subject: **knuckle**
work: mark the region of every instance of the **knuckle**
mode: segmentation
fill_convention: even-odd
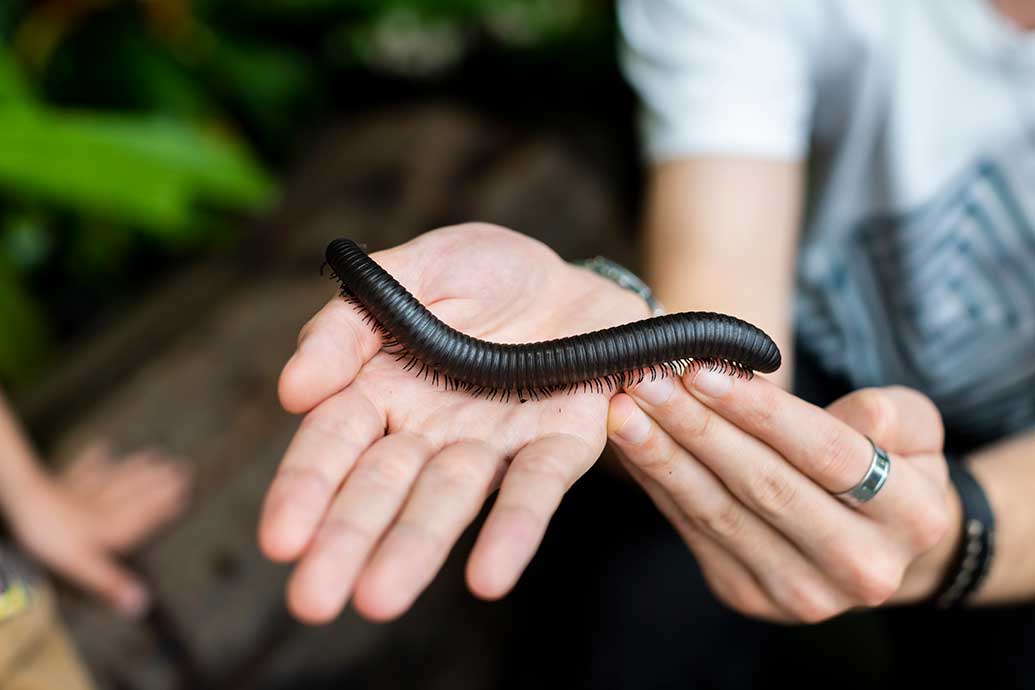
[[[861,458],[854,457],[850,450],[852,445],[849,441],[848,435],[842,428],[829,432],[821,446],[820,456],[812,461],[816,471],[821,477],[838,478],[851,477],[853,481],[864,472],[864,468],[853,467]]]
[[[843,612],[844,608],[835,603],[824,585],[811,578],[795,578],[788,589],[787,596],[788,600],[785,605],[789,613],[797,622],[807,624],[817,624],[834,617]]]
[[[678,460],[679,451],[674,444],[661,445],[656,442],[656,435],[652,433],[645,443],[641,453],[635,463],[650,476],[656,478],[663,478],[672,474]]]
[[[892,400],[879,388],[865,388],[856,393],[856,404],[860,412],[860,431],[879,441],[887,438],[895,421],[895,410]]]
[[[800,623],[811,625],[822,623],[836,616],[842,612],[840,609],[833,608],[823,604],[804,604],[794,611],[795,620]]]
[[[420,436],[406,432],[398,432],[383,439],[373,447],[377,450],[369,452],[361,458],[357,470],[364,477],[376,485],[384,487],[396,487],[402,484],[409,484],[413,479],[426,458],[432,454],[432,447]]]
[[[703,406],[699,405],[694,407],[694,412],[686,414],[681,421],[682,440],[689,441],[706,438],[711,432],[714,420],[714,413],[710,412]]]
[[[513,501],[502,502],[498,500],[493,509],[507,516],[515,532],[513,536],[515,543],[520,544],[536,545],[546,529],[552,513],[543,511],[525,504]]]
[[[478,461],[474,459],[455,458],[443,458],[441,462],[434,463],[428,468],[428,472],[440,483],[450,487],[463,488],[481,484],[485,474],[484,469]]]
[[[363,542],[373,542],[377,537],[373,529],[349,517],[342,515],[331,515],[324,523],[320,529],[318,541],[323,543],[339,541],[345,539],[353,539]]]
[[[358,426],[353,415],[337,414],[332,411],[319,407],[304,417],[300,425],[300,430],[307,433],[314,432],[319,435],[333,440],[350,448],[356,445],[356,439],[360,436]]]
[[[774,430],[776,423],[774,416],[774,410],[780,409],[772,392],[767,390],[763,390],[758,393],[758,402],[751,407],[749,415],[752,428],[757,430],[759,435],[767,435]]]
[[[753,505],[762,513],[769,516],[775,516],[784,515],[792,509],[797,499],[797,490],[787,477],[780,473],[773,468],[756,473],[751,480],[748,487],[748,492]]]
[[[735,539],[741,535],[745,525],[745,512],[739,504],[732,500],[724,500],[709,510],[703,510],[692,516],[693,522],[701,529],[714,538],[722,542],[727,542]]]
[[[847,581],[847,590],[860,604],[870,607],[882,606],[898,589],[904,572],[904,566],[899,563],[899,559],[886,555],[871,554],[865,558],[854,557],[846,563]]]
[[[307,500],[313,500],[319,497],[324,500],[330,497],[337,485],[336,478],[319,466],[300,466],[298,467],[283,467],[278,470],[271,491],[276,490],[282,493],[290,493],[295,496],[302,495]]]
[[[737,611],[746,616],[758,619],[771,620],[774,613],[772,606],[763,593],[759,591],[757,587],[750,585],[744,586],[742,585],[732,592],[727,604]]]
[[[925,480],[932,494],[932,503],[948,510],[948,498],[953,490],[949,477],[949,464],[943,453],[939,452],[928,455],[918,455],[909,459],[916,462],[910,468],[917,470],[917,475]]]
[[[915,413],[910,417],[923,418],[925,425],[930,424],[936,428],[940,439],[944,439],[944,429],[943,420],[939,409],[932,399],[917,389],[901,385],[893,385],[881,390],[890,392],[894,391],[900,398],[910,398],[910,409]]]
[[[917,552],[922,553],[930,550],[942,541],[951,528],[952,520],[948,509],[944,501],[935,500],[926,502],[924,507],[920,508],[913,521],[914,548]]]
[[[781,619],[774,610],[774,609],[760,594],[751,598],[742,600],[736,604],[725,602],[729,606],[741,614],[748,617],[767,622],[777,622]]]
[[[772,608],[765,596],[753,583],[747,582],[745,578],[734,578],[731,582],[728,578],[720,577],[709,578],[709,584],[721,603],[733,610],[751,618],[765,619],[772,616]]]
[[[392,529],[396,532],[411,535],[427,546],[433,551],[440,552],[447,550],[457,538],[451,537],[426,522],[418,522],[411,517],[403,515]]]
[[[395,486],[409,481],[413,474],[413,463],[412,459],[403,455],[394,454],[380,459],[366,470],[368,475],[376,484],[387,486]]]
[[[565,487],[569,485],[570,473],[565,466],[562,460],[549,453],[534,453],[522,457],[521,462],[512,466],[510,471],[523,473],[535,477],[539,484],[547,483]]]

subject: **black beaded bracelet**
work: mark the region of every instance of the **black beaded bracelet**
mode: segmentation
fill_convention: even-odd
[[[994,555],[995,537],[995,516],[984,490],[966,467],[961,457],[947,454],[950,480],[958,493],[962,504],[962,539],[958,553],[948,574],[931,601],[936,608],[949,609],[958,607],[980,587],[988,573]]]

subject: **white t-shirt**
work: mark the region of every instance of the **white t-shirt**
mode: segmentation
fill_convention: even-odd
[[[984,0],[619,0],[623,67],[642,100],[645,149],[654,162],[705,153],[809,161],[809,194],[798,267],[796,327],[801,340],[831,373],[846,376],[855,386],[905,384],[923,390],[939,405],[950,429],[976,443],[1035,425],[1035,32],[1023,33]]]

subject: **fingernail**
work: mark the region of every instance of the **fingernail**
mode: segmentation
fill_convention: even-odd
[[[146,588],[140,585],[133,585],[125,588],[119,592],[117,606],[120,613],[130,619],[139,619],[147,612],[150,607],[150,595]]]
[[[729,392],[732,386],[732,379],[729,375],[716,370],[706,368],[702,368],[696,374],[693,380],[693,386],[700,392],[710,397],[716,398],[724,395]]]
[[[650,422],[646,414],[637,407],[633,411],[616,432],[619,437],[629,443],[638,444],[643,442],[648,436],[650,429]]]
[[[662,405],[670,399],[674,390],[674,385],[670,377],[660,377],[652,381],[650,380],[645,380],[633,387],[630,391],[634,396],[641,399],[651,405],[656,406]]]

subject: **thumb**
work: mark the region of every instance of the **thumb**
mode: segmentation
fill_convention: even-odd
[[[826,408],[828,413],[869,437],[889,451],[904,454],[934,452],[941,451],[944,439],[944,430],[940,413],[931,400],[918,391],[900,386],[890,386],[882,388],[866,388],[855,391],[837,400]]]
[[[86,551],[66,568],[60,568],[61,574],[77,585],[103,600],[116,611],[127,618],[138,619],[149,610],[151,598],[148,588],[139,578],[114,560],[109,554],[99,551]]]

